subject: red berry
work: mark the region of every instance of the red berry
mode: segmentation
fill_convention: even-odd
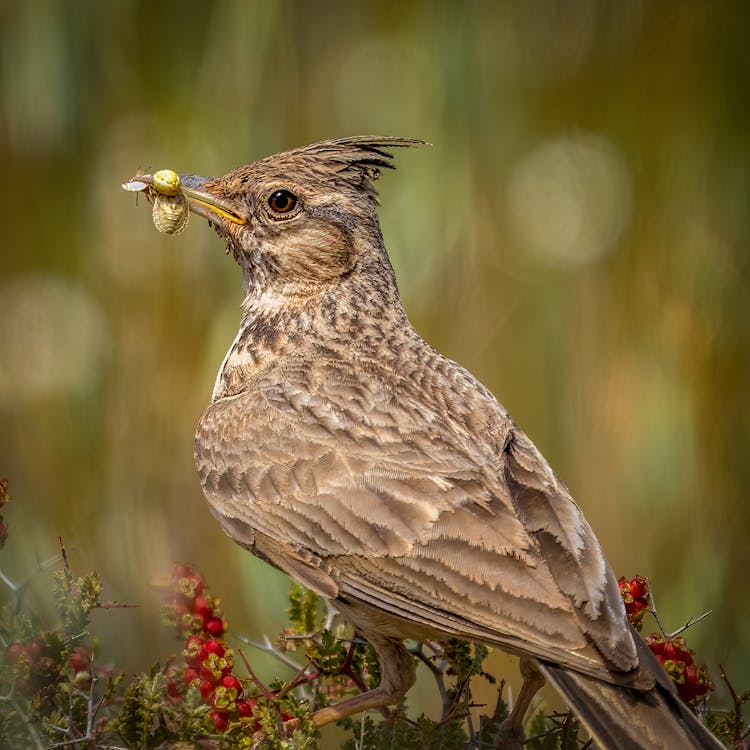
[[[186,685],[190,685],[193,681],[199,680],[199,674],[197,670],[193,668],[187,668],[184,673],[184,680]]]
[[[13,642],[6,647],[4,658],[6,664],[16,664],[19,659],[26,656],[26,649],[25,645],[17,642]]]
[[[167,677],[167,693],[169,697],[176,700],[180,700],[181,696],[176,681],[171,677]]]
[[[664,643],[663,654],[666,659],[677,661],[681,661],[687,664],[692,664],[693,662],[691,650],[685,648],[685,640],[679,636],[675,638],[665,638]]]
[[[645,639],[647,644],[675,684],[679,694],[684,701],[691,702],[715,688],[709,678],[705,665],[695,666],[693,658],[693,651],[687,648],[685,639],[681,637],[665,637],[655,633]]]
[[[650,602],[650,598],[648,581],[641,576],[637,576],[629,581],[622,576],[618,581],[618,583],[628,619],[635,628],[640,631],[644,617],[648,609]]]
[[[663,638],[657,633],[653,633],[644,639],[647,645],[656,656],[661,656],[663,652],[664,644]]]
[[[247,717],[252,715],[254,706],[257,705],[255,701],[242,700],[238,700],[235,704],[240,717]]]
[[[227,674],[220,679],[220,684],[224,687],[237,690],[241,690],[242,686],[240,681],[235,675],[231,674]]]
[[[216,711],[212,711],[209,715],[213,723],[216,730],[221,733],[225,732],[228,727],[229,723],[229,718],[224,714],[220,713]]]
[[[231,674],[229,674],[222,677],[219,684],[224,687],[228,689],[235,690],[239,696],[242,692],[243,688],[241,683],[237,677]]]
[[[214,654],[219,657],[223,657],[225,654],[225,648],[221,642],[213,638],[212,638],[202,643],[201,655],[204,660],[211,654]]]
[[[40,639],[36,638],[28,642],[26,648],[27,654],[31,662],[37,661],[47,654],[47,646],[45,642]]]
[[[214,694],[215,685],[213,681],[206,678],[204,678],[199,680],[199,690],[204,701],[206,701]]]
[[[210,600],[205,595],[198,595],[195,599],[193,610],[195,614],[203,618],[204,622],[208,618],[212,616],[213,612],[213,608]]]
[[[224,632],[224,622],[219,618],[213,617],[205,619],[203,627],[206,632],[216,638],[220,637]]]
[[[224,676],[231,672],[233,665],[231,657],[219,657],[214,654],[210,654],[201,665],[199,670],[202,677],[206,677],[217,682]]]
[[[88,655],[82,647],[75,647],[69,659],[69,663],[76,673],[88,670],[90,662]]]

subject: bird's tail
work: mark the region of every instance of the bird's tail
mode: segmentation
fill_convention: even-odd
[[[539,662],[539,668],[570,706],[602,750],[725,750],[724,745],[713,736],[678,696],[674,687],[661,666],[644,644],[641,661],[656,677],[656,685],[652,690],[642,691],[611,684],[546,662]]]

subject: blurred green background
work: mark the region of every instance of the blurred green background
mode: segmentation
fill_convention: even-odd
[[[371,133],[418,137],[434,145],[398,154],[399,171],[380,181],[383,229],[412,322],[431,344],[469,368],[498,395],[572,489],[619,574],[651,576],[662,618],[672,629],[711,608],[714,614],[688,633],[689,641],[717,678],[720,661],[743,689],[750,674],[750,501],[750,304],[748,242],[750,238],[749,5],[741,2],[430,2],[334,3],[217,1],[119,2],[0,2],[0,137],[2,250],[0,256],[0,474],[11,480],[10,540],[0,559],[3,570],[19,577],[54,552],[60,534],[76,571],[100,570],[109,597],[141,606],[97,616],[104,658],[140,670],[177,647],[161,624],[150,578],[178,558],[199,566],[224,604],[234,632],[273,635],[283,622],[287,580],[231,544],[208,514],[193,467],[192,433],[240,318],[241,276],[214,233],[195,217],[184,236],[157,235],[147,206],[119,188],[140,166],[214,175],[280,150],[326,138]],[[433,706],[435,692],[427,685],[412,704]],[[515,680],[515,667],[500,659],[495,669]],[[265,676],[284,671],[258,658]]]

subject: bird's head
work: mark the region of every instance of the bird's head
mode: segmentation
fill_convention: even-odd
[[[274,155],[215,178],[180,175],[180,190],[190,210],[208,220],[225,240],[227,247],[243,269],[247,286],[267,290],[271,288],[301,294],[346,275],[373,254],[385,257],[376,210],[377,201],[374,183],[382,168],[393,168],[391,148],[416,145],[422,142],[403,138],[363,136],[323,142]],[[142,175],[136,178],[153,185],[153,175]]]

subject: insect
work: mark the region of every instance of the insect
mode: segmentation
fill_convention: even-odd
[[[153,174],[153,202],[152,217],[154,225],[158,231],[168,234],[180,234],[186,227],[189,220],[190,213],[186,198],[180,188],[180,176],[172,170],[162,169]]]
[[[190,214],[187,202],[182,193],[177,193],[173,196],[167,196],[159,194],[155,194],[152,211],[152,220],[158,231],[168,234],[180,234],[188,224]]]
[[[149,200],[153,203],[152,218],[154,225],[158,231],[167,234],[179,234],[185,229],[189,221],[190,211],[186,198],[181,189],[180,176],[171,169],[162,169],[153,174],[151,184],[139,180],[137,176],[124,182],[123,189],[134,192],[146,192]]]

